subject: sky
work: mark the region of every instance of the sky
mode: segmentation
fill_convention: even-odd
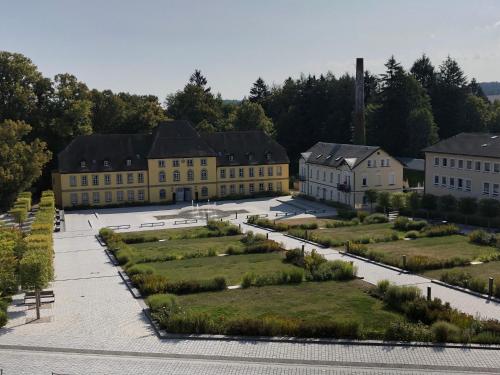
[[[59,73],[71,73],[92,88],[156,95],[163,101],[166,95],[183,88],[194,69],[200,69],[215,92],[220,92],[223,98],[240,99],[247,95],[253,82],[260,76],[269,84],[280,84],[288,77],[298,77],[301,73],[318,75],[330,71],[336,75],[354,74],[356,57],[365,57],[365,68],[373,73],[381,73],[388,58],[393,55],[407,68],[424,52],[437,66],[448,54],[457,60],[469,78],[475,77],[479,81],[500,81],[500,0],[305,0],[301,1],[289,0],[85,0],[0,0],[0,50],[22,53],[30,58],[47,78]]]

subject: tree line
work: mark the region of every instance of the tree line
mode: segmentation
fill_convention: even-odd
[[[92,89],[71,74],[59,74],[52,78],[44,77],[33,62],[25,55],[0,51],[0,186],[0,207],[10,206],[19,192],[26,190],[35,182],[37,191],[50,186],[50,171],[56,167],[56,155],[76,136],[94,133],[150,133],[161,120],[184,119],[191,121],[198,130],[203,132],[260,129],[275,137],[287,150],[292,163],[293,172],[300,154],[318,141],[345,143],[351,142],[354,99],[354,77],[349,74],[336,76],[329,72],[321,75],[302,75],[298,78],[288,78],[281,84],[268,85],[262,78],[258,78],[251,87],[248,95],[240,100],[224,100],[220,93],[213,93],[206,77],[197,69],[182,89],[167,95],[163,103],[155,95],[139,95]],[[393,56],[386,62],[386,71],[378,76],[365,71],[365,99],[367,134],[367,143],[380,146],[396,156],[421,156],[420,150],[430,144],[463,131],[500,131],[500,103],[490,104],[475,79],[468,80],[457,62],[449,57],[436,68],[424,54],[406,71]]]

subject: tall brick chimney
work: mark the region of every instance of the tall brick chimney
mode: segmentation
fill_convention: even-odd
[[[366,144],[365,116],[364,115],[364,62],[363,58],[357,58],[356,61],[355,94],[355,103],[353,123],[353,144]]]

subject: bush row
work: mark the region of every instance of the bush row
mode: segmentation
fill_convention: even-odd
[[[247,223],[255,225],[265,228],[271,229],[280,232],[286,231],[292,228],[309,229],[318,229],[318,223],[306,223],[294,225],[291,225],[284,222],[276,222],[276,220],[270,220],[266,218],[261,218],[257,215],[253,215],[248,218]]]
[[[345,244],[348,241],[331,238],[323,237],[319,234],[315,232],[310,232],[306,230],[296,229],[291,229],[288,233],[293,236],[305,239],[322,245],[328,247],[337,247],[345,245]],[[398,233],[394,232],[389,235],[377,237],[369,237],[371,236],[360,237],[352,242],[366,244],[371,243],[386,242],[395,241],[400,239]]]
[[[472,275],[466,271],[458,270],[452,270],[441,273],[440,280],[446,283],[457,286],[469,289],[476,292],[482,293],[484,294],[488,292],[488,284],[486,278],[480,278],[472,277]],[[493,286],[493,296],[500,298],[500,280],[496,280],[495,284]]]
[[[143,272],[136,273],[131,276],[131,280],[141,293],[141,294],[146,296],[159,293],[186,294],[223,290],[227,288],[227,280],[223,277],[216,277],[206,280],[190,280],[170,281],[164,276],[148,272],[148,270],[143,270]]]
[[[242,288],[247,288],[251,286],[255,286],[259,287],[267,285],[295,284],[301,283],[304,278],[304,271],[298,267],[297,269],[278,271],[274,273],[261,275],[252,273],[246,273],[243,277],[241,284]]]
[[[16,223],[21,224],[26,221],[28,216],[28,212],[31,210],[32,200],[31,192],[21,192],[18,196],[12,207],[9,212],[13,217]]]

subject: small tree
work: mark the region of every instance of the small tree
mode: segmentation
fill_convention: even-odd
[[[378,197],[377,201],[379,206],[383,208],[384,212],[386,212],[387,208],[390,207],[390,193],[388,192],[383,191],[378,193]]]
[[[500,202],[494,199],[490,199],[486,198],[487,199],[481,199],[479,202],[478,207],[480,214],[488,219],[488,227],[490,227],[490,222],[491,218],[498,216],[500,212]]]
[[[396,210],[399,210],[405,207],[406,207],[406,197],[404,193],[400,192],[396,192],[391,195],[390,202],[391,207]]]
[[[472,215],[476,213],[478,208],[477,200],[475,198],[471,197],[463,197],[458,200],[458,211],[465,216],[465,222],[467,225],[467,219],[469,215]]]
[[[366,191],[365,192],[365,196],[367,200],[370,204],[370,211],[373,212],[373,204],[377,202],[378,195],[378,191],[374,189],[370,189]]]
[[[28,214],[26,208],[21,207],[18,207],[11,209],[9,212],[12,216],[17,224],[20,226],[26,221]]]
[[[19,266],[19,274],[22,288],[26,290],[34,290],[36,295],[36,309],[37,319],[40,319],[40,291],[47,286],[51,278],[50,261],[45,254],[41,252],[39,253],[35,251],[28,251],[21,260]]]
[[[420,208],[420,199],[421,201],[420,195],[416,192],[411,192],[408,196],[408,205],[410,209],[412,212],[412,216],[414,216],[416,211]]]
[[[457,206],[457,201],[455,197],[451,195],[444,195],[440,197],[439,196],[438,205],[440,210],[446,214],[455,211]]]
[[[429,217],[429,211],[434,210],[437,208],[437,198],[435,195],[429,194],[424,194],[422,197],[421,204],[422,208],[426,209],[427,210],[427,214]]]

